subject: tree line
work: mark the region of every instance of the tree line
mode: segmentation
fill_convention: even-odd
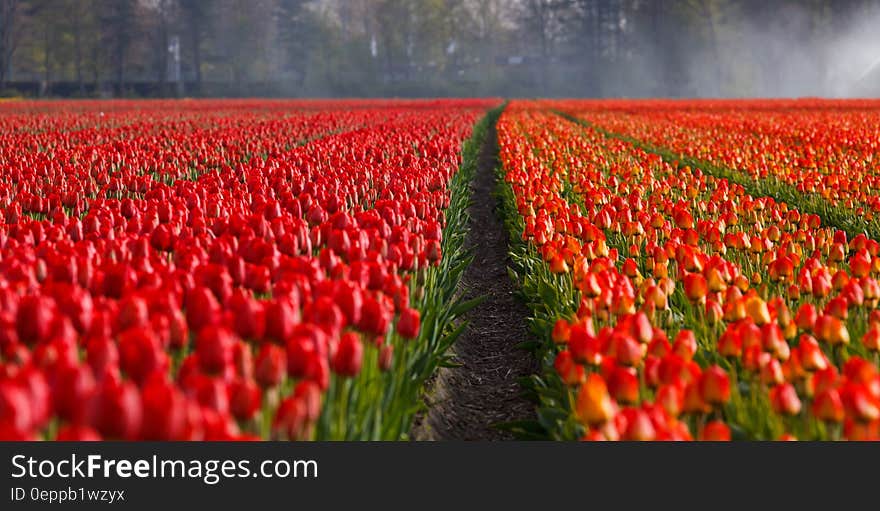
[[[880,20],[880,8],[874,0],[431,0],[0,0],[0,90],[4,95],[55,96],[475,96],[713,96],[844,95],[877,83],[871,66],[880,60],[880,43],[872,33]]]

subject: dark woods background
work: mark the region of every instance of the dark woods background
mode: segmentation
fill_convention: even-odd
[[[183,96],[644,96],[860,96],[880,94],[880,0],[0,0],[0,94],[50,97]]]

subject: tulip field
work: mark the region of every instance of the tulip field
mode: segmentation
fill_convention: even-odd
[[[804,102],[570,102],[520,103],[507,109],[498,124],[503,202],[516,260],[514,272],[534,313],[533,325],[544,370],[529,384],[539,401],[537,424],[518,424],[520,431],[560,439],[631,440],[823,439],[880,439],[880,312],[876,311],[880,297],[880,247],[875,236],[877,198],[875,153],[880,142],[880,102]]]
[[[135,102],[29,103],[1,105],[3,130],[0,146],[0,201],[4,215],[0,238],[0,434],[1,438],[79,440],[386,439],[405,435],[419,400],[420,385],[434,372],[456,334],[452,322],[466,306],[452,296],[465,258],[461,250],[462,212],[473,144],[467,141],[486,126],[476,124],[495,101],[432,102]]]
[[[413,423],[426,408],[437,371],[460,364],[452,353],[470,314],[480,314],[481,299],[464,300],[461,277],[481,250],[464,242],[478,226],[467,212],[473,200],[493,200],[509,245],[509,271],[528,310],[528,327],[518,347],[539,369],[516,388],[533,403],[533,414],[493,425],[522,439],[566,440],[880,440],[880,100],[627,101],[621,100],[253,100],[0,102],[0,440],[400,440],[412,438]],[[494,172],[497,188],[493,197],[472,197],[471,182],[477,172]],[[490,136],[497,137],[497,168],[483,168],[478,162]]]

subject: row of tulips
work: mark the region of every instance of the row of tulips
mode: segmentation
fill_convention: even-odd
[[[880,149],[877,134],[880,129],[880,104],[876,101],[835,101],[806,99],[793,101],[715,101],[693,102],[659,101],[637,102],[560,102],[553,107],[610,131],[638,141],[652,150],[744,185],[755,195],[770,195],[797,205],[803,210],[818,214],[830,224],[854,234],[865,231],[873,238],[880,238],[880,179],[876,170]]]
[[[123,126],[88,130],[6,133],[0,140],[0,162],[5,170],[0,179],[0,203],[4,207],[7,223],[14,224],[22,214],[44,219],[56,208],[81,217],[95,200],[141,199],[167,194],[175,181],[197,181],[202,174],[218,171],[220,175],[242,180],[247,173],[277,171],[281,167],[298,166],[306,179],[311,172],[320,171],[319,164],[327,150],[330,157],[343,158],[346,152],[357,147],[339,146],[348,142],[338,137],[327,137],[324,144],[336,144],[330,147],[305,143],[334,133],[365,129],[406,118],[415,123],[417,110],[392,108],[328,111],[286,112],[273,110],[262,113],[226,111],[195,116],[174,112],[157,119],[138,110],[125,112],[132,118],[142,120]]]
[[[545,341],[537,346],[546,370],[531,384],[540,399],[539,424],[514,424],[520,432],[548,434],[556,438],[623,439],[718,439],[733,438],[874,439],[880,434],[880,374],[876,368],[880,336],[880,315],[875,310],[880,299],[878,243],[863,235],[849,239],[844,231],[822,226],[819,218],[766,197],[752,197],[741,186],[688,167],[680,167],[634,145],[546,112],[546,104],[519,103],[512,106],[499,123],[506,214],[512,234],[521,240],[513,249],[519,277],[535,314],[535,328]]]
[[[0,225],[0,437],[28,439],[393,439],[405,437],[418,406],[422,383],[444,360],[446,350],[461,328],[454,321],[471,304],[455,302],[455,282],[468,261],[462,246],[468,185],[486,121],[473,128],[491,101],[446,101],[414,105],[381,104],[359,109],[277,113],[285,104],[270,102],[268,120],[232,102],[223,128],[190,122],[202,114],[170,107],[168,126],[93,144],[70,141],[70,131],[50,130],[32,135],[57,140],[37,152],[10,147],[17,138],[2,147],[4,224]],[[185,124],[177,139],[167,135]],[[278,122],[289,128],[273,135]]]

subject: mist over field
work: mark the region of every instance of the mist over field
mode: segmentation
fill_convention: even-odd
[[[714,97],[872,97],[880,95],[880,2],[869,0],[237,0],[0,0],[0,92],[7,96],[58,97],[290,96],[294,97],[383,96]]]

